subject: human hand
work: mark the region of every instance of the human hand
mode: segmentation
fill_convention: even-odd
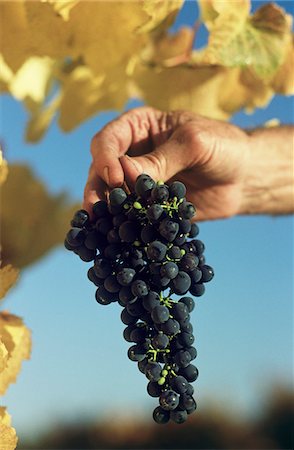
[[[247,174],[250,149],[248,135],[240,129],[228,123],[210,119],[186,111],[162,112],[149,107],[142,107],[128,111],[107,125],[93,137],[91,151],[93,159],[84,193],[84,208],[90,212],[93,204],[99,199],[104,198],[105,189],[121,186],[124,181],[132,188],[138,175],[145,172],[155,180],[171,181],[176,180],[181,181],[187,186],[187,199],[197,206],[196,220],[215,219],[229,217],[242,212],[244,180]]]

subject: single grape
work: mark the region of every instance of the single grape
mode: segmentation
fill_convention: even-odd
[[[170,198],[174,198],[175,197],[180,200],[184,198],[186,194],[186,189],[185,185],[181,182],[177,181],[174,181],[169,187]]]
[[[186,378],[189,383],[190,381],[190,383],[196,380],[198,376],[198,370],[193,364],[189,364],[189,365],[183,368],[180,368],[180,374]]]
[[[162,369],[160,364],[156,362],[150,362],[146,365],[145,370],[145,374],[147,378],[151,381],[153,381],[157,382],[161,377],[161,371]]]
[[[200,240],[196,239],[191,241],[191,244],[193,244],[195,248],[195,251],[198,257],[204,253],[205,247],[204,243]]]
[[[107,291],[111,293],[117,293],[119,292],[121,287],[119,283],[117,281],[115,276],[114,275],[110,275],[105,279],[104,284],[104,286]]]
[[[191,360],[191,356],[189,352],[185,350],[180,350],[174,355],[173,359],[176,364],[181,368],[185,368],[186,367],[190,364]]]
[[[89,262],[94,260],[96,256],[96,252],[97,251],[88,249],[86,246],[82,245],[76,249],[76,252],[79,256],[84,262]]]
[[[195,238],[199,233],[199,228],[197,224],[195,223],[194,222],[191,226],[191,228],[189,234],[189,238]]]
[[[164,210],[163,209],[161,205],[155,203],[155,204],[150,205],[148,209],[147,210],[146,215],[148,219],[151,223],[154,223],[158,221],[162,215]]]
[[[182,297],[179,301],[183,303],[187,306],[188,310],[189,314],[190,313],[194,310],[195,304],[194,300],[192,299],[194,298],[188,297]],[[192,280],[192,277],[191,278]]]
[[[170,383],[173,390],[179,394],[185,393],[187,391],[188,387],[188,381],[182,376],[176,376],[172,378],[171,383]]]
[[[167,262],[167,263],[162,265],[160,271],[160,273],[162,277],[166,277],[169,279],[174,279],[178,274],[179,270],[177,264],[173,262]]]
[[[95,273],[94,268],[95,267],[92,267],[88,270],[87,275],[89,280],[97,286],[99,286],[103,285],[104,281],[104,279],[98,278]]]
[[[160,324],[166,322],[169,318],[169,311],[167,307],[162,305],[158,306],[156,306],[152,309],[151,314],[152,319],[155,323]]]
[[[119,230],[119,235],[122,241],[130,243],[132,243],[137,239],[138,235],[138,227],[136,223],[129,221],[127,221],[120,225]]]
[[[173,410],[178,406],[179,402],[179,395],[175,392],[172,390],[167,390],[169,391],[165,391],[160,395],[159,399],[160,405],[164,410],[170,411]]]
[[[151,312],[154,307],[155,309],[155,306],[160,306],[160,299],[158,293],[154,291],[149,291],[148,295],[144,297],[142,302],[144,307],[147,311]]]
[[[170,419],[174,422],[178,424],[180,424],[184,423],[187,419],[187,411],[185,410],[176,408],[176,409],[170,412]]]
[[[184,409],[187,410],[188,415],[190,410],[190,413],[196,409],[196,403],[193,397],[192,396],[187,394],[188,393],[184,393],[182,394],[181,394],[179,402],[179,407]]]
[[[126,308],[124,308],[121,313],[121,320],[124,324],[128,325],[135,324],[137,322],[137,318],[133,317],[135,316],[130,315]],[[129,341],[132,342],[132,340]]]
[[[197,351],[195,347],[191,346],[192,347],[187,347],[186,350],[189,351],[189,352],[191,356],[191,360],[192,360],[196,359],[197,355]]]
[[[147,199],[149,196],[152,189],[155,185],[155,182],[149,175],[145,174],[141,174],[141,175],[137,177],[135,185],[135,191],[138,196],[144,198],[142,199]]]
[[[176,320],[181,321],[185,319],[189,316],[189,311],[186,305],[182,302],[177,302],[179,303],[175,303],[172,308],[172,315]]]
[[[160,396],[162,392],[162,388],[161,387],[158,383],[153,381],[149,381],[148,385],[147,386],[147,390],[148,394],[152,397],[158,397]]]
[[[169,189],[167,185],[163,184],[164,185],[157,185],[152,189],[151,193],[151,197],[153,201],[160,203],[166,202],[169,198]]]
[[[184,219],[191,219],[194,215],[196,211],[194,206],[193,204],[189,202],[183,201],[179,206],[178,210],[179,212],[179,216],[183,218]]]
[[[94,269],[95,275],[100,278],[105,278],[109,275],[110,275],[112,271],[112,267],[110,262],[105,259],[101,258],[97,258],[99,259],[95,259],[94,265]]]
[[[145,370],[146,366],[148,363],[148,358],[144,358],[144,359],[138,362],[138,367],[141,373],[145,374]]]
[[[202,276],[202,272],[200,268],[196,267],[195,269],[190,272],[189,271],[189,275],[191,279],[191,283],[194,284],[198,283],[201,280]]]
[[[180,325],[178,321],[170,318],[166,322],[161,325],[161,331],[162,331],[166,334],[172,336],[176,334],[180,331]]]
[[[185,332],[181,332],[179,338],[180,343],[184,346],[187,347],[191,346],[194,343],[195,339],[192,333]]]
[[[131,289],[134,296],[143,297],[147,295],[148,295],[149,290],[146,284],[143,280],[135,280],[131,285]]]
[[[191,221],[188,219],[183,219],[179,221],[179,229],[180,233],[187,234],[190,232],[191,228]]]
[[[180,247],[173,245],[172,247],[168,249],[167,254],[170,259],[175,260],[179,260],[181,259],[183,255],[182,255]]]
[[[205,287],[203,283],[198,283],[196,284],[191,284],[190,288],[189,290],[192,295],[197,296],[201,296],[203,295],[205,291]]]
[[[179,224],[175,222],[168,218],[167,218],[160,222],[159,229],[160,234],[169,242],[172,242],[175,238],[179,230]]]
[[[181,269],[187,272],[191,272],[196,269],[199,261],[197,257],[192,253],[186,253],[182,258],[180,262],[180,265]]]
[[[202,283],[204,283],[208,282],[212,280],[214,276],[214,273],[213,268],[207,265],[202,265],[201,268],[202,275],[201,280]]]
[[[112,295],[115,295],[110,293],[103,287],[105,286],[100,286],[96,291],[95,298],[96,296],[96,301],[101,304],[104,305],[110,304],[116,300],[114,296]]]
[[[96,218],[97,219],[108,215],[108,206],[106,202],[102,200],[95,203],[92,208],[93,213]]]
[[[168,347],[169,341],[168,336],[167,336],[161,332],[158,333],[158,334],[154,336],[152,340],[152,344],[155,349],[164,349]]]
[[[153,412],[153,417],[154,421],[158,424],[167,424],[170,418],[170,412],[165,410],[159,406],[155,408]]]
[[[137,344],[130,347],[127,354],[129,359],[132,361],[136,361],[138,362],[143,360],[146,356],[146,350],[143,345]]]
[[[113,227],[112,222],[110,218],[100,217],[96,222],[95,227],[98,232],[105,236],[108,234],[108,233],[112,228]]]
[[[109,200],[111,205],[114,206],[119,206],[123,204],[127,198],[127,195],[123,189],[119,188],[115,188],[110,192],[109,196]]]
[[[178,275],[172,281],[172,287],[175,294],[180,295],[185,294],[189,289],[191,284],[191,280],[189,276],[186,272],[182,271],[179,271]]]
[[[151,242],[147,248],[147,257],[154,261],[162,261],[164,258],[166,253],[167,247],[161,242],[157,240],[152,242]]]
[[[85,231],[80,228],[74,227],[76,228],[71,228],[68,232],[66,236],[66,241],[70,246],[74,248],[78,247],[83,244],[84,241],[86,237],[86,235]]]
[[[86,227],[89,225],[90,221],[88,212],[85,210],[81,209],[81,210],[76,211],[71,222],[71,226],[81,228]]]
[[[133,280],[136,273],[134,269],[130,268],[124,268],[118,272],[116,277],[119,284],[123,286],[127,286],[131,284]]]
[[[156,238],[156,231],[152,225],[148,224],[142,228],[141,235],[141,240],[146,244],[151,242],[155,240]]]

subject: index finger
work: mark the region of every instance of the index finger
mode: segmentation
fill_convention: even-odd
[[[96,173],[100,177],[111,187],[120,186],[124,180],[124,173],[119,158],[127,152],[131,146],[139,144],[152,136],[154,132],[158,127],[158,119],[162,113],[150,107],[136,108],[125,113],[118,118],[108,124],[93,137],[91,144],[91,151],[93,159],[93,163]]]

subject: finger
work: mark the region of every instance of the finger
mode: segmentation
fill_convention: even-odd
[[[105,200],[105,192],[107,187],[103,180],[97,175],[94,165],[92,163],[89,170],[88,180],[85,186],[84,192],[83,209],[87,210],[91,217],[91,219],[93,215],[92,210],[93,204],[100,200]]]
[[[124,179],[123,169],[118,158],[123,155],[130,149],[135,147],[140,149],[145,148],[147,144],[150,140],[150,136],[153,136],[159,133],[159,119],[162,113],[149,107],[143,107],[131,110],[125,113],[117,119],[109,123],[99,132],[94,137],[91,144],[91,150],[94,164],[97,174],[111,187],[119,186],[123,183]]]
[[[124,170],[125,176],[129,181],[130,183],[134,183],[139,174],[146,173],[152,177],[156,181],[162,180],[164,181],[168,180],[175,175],[185,169],[189,168],[193,156],[187,147],[175,139],[170,139],[169,141],[162,145],[152,152],[149,153],[142,156],[135,157],[125,156],[121,158],[121,164]]]

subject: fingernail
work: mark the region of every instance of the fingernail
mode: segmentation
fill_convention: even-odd
[[[105,180],[108,185],[110,184],[109,171],[109,167],[107,166],[105,166],[104,170],[103,168],[103,172],[104,178]]]

